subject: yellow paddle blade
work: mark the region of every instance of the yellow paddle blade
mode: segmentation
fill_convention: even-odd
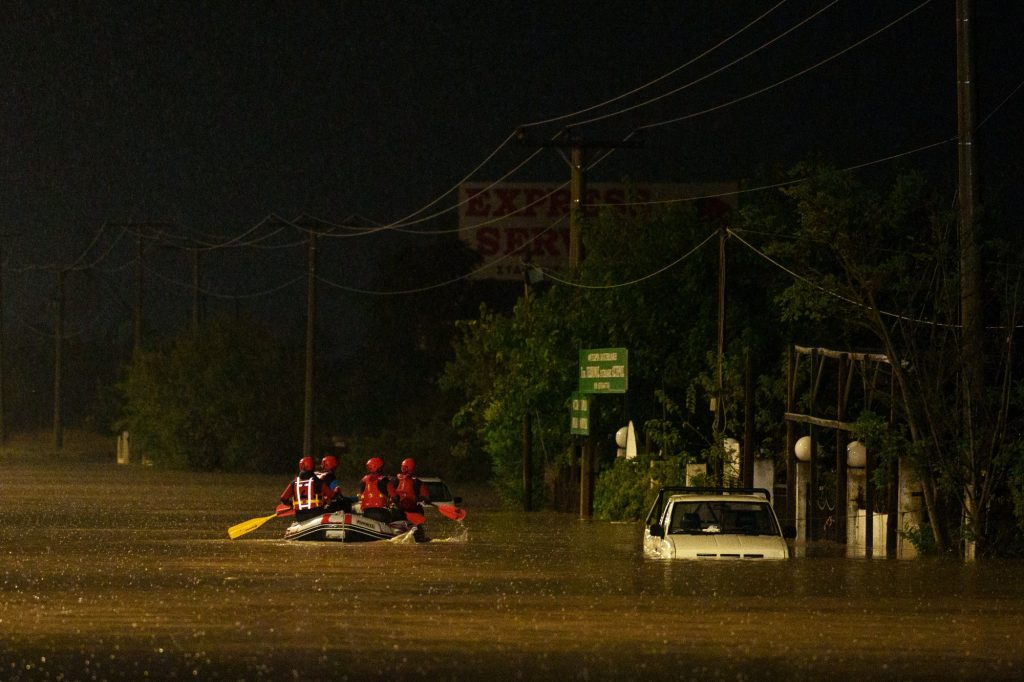
[[[263,525],[271,519],[275,518],[277,514],[268,515],[270,516],[254,518],[244,522],[234,525],[228,529],[229,538],[234,539],[255,530]]]

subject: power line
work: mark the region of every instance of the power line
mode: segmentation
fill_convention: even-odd
[[[521,128],[533,127],[566,120],[577,116],[606,106],[642,91],[695,63],[731,41],[772,13],[788,0],[782,0],[734,33],[690,60],[674,68],[658,77],[631,90],[599,103],[574,112],[521,125]]]
[[[799,22],[782,33],[754,49],[701,77],[661,94],[625,108],[580,121],[573,125],[580,126],[605,120],[649,105],[694,86],[722,72],[743,61],[780,40],[784,37],[833,7],[840,0],[833,1]]]
[[[836,59],[894,26],[929,4],[933,0],[926,0],[912,9],[886,25],[843,49],[820,61],[770,85],[747,94],[702,110],[663,121],[640,126],[636,130],[645,130],[672,124],[698,117],[730,106],[762,94],[814,70]]]
[[[641,277],[621,283],[602,285],[589,285],[560,278],[544,268],[540,268],[546,277],[561,284],[581,289],[596,290],[603,290],[620,288],[635,285],[659,275],[677,265],[692,255],[718,234],[717,229],[698,244],[683,255],[666,265]]]

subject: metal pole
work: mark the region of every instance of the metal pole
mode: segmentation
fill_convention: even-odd
[[[62,268],[57,273],[55,311],[55,324],[54,341],[55,345],[54,368],[54,402],[53,423],[54,443],[57,450],[63,449],[62,402],[61,387],[62,365],[62,352],[64,305],[64,288],[65,272]]]
[[[526,513],[532,510],[532,421],[529,405],[526,405],[522,421],[522,469],[523,491],[523,509]],[[529,329],[530,317],[530,302],[531,294],[528,267],[524,272],[524,299],[525,313],[527,317],[527,329]]]
[[[584,152],[582,146],[576,145],[571,148],[570,166],[571,170],[570,189],[570,228],[569,261],[570,270],[574,270],[579,266],[582,259],[581,244],[582,202],[585,195]]]
[[[314,406],[314,390],[316,303],[316,233],[309,231],[308,260],[307,305],[304,406],[303,455],[313,456]]]
[[[786,504],[785,515],[789,523],[795,525],[797,521],[796,490],[797,463],[795,453],[795,440],[794,425],[792,421],[787,419],[785,424],[786,432],[785,438],[786,464]],[[786,370],[787,376],[786,413],[793,413],[795,406],[795,377],[796,353],[793,345],[788,345],[787,350],[787,365]]]
[[[723,393],[723,366],[725,331],[725,284],[726,280],[725,243],[726,232],[723,224],[719,231],[719,259],[718,290],[716,376],[716,407],[713,426],[716,437],[725,430],[725,421]]]
[[[198,248],[193,248],[191,253],[192,269],[192,329],[194,334],[198,334],[201,322],[200,264],[200,256]]]
[[[136,267],[135,278],[136,282],[133,327],[133,355],[137,356],[141,349],[142,343],[142,319],[143,297],[143,255],[142,226],[139,224],[136,245]]]
[[[849,499],[848,490],[847,448],[849,438],[845,429],[836,429],[835,445],[836,449],[836,498],[835,516],[837,541],[842,544],[847,544],[847,532]],[[846,384],[848,357],[845,353],[838,358],[837,385],[837,421],[846,422]]]
[[[982,488],[983,474],[978,450],[985,447],[980,420],[984,390],[984,351],[983,306],[980,267],[974,221],[975,206],[978,199],[978,190],[975,182],[977,165],[973,143],[975,98],[973,86],[973,73],[971,20],[972,12],[970,0],[956,0],[956,11],[958,167],[960,266],[960,293],[962,336],[961,347],[964,390],[964,433],[968,434],[967,442],[968,476],[965,498],[965,513],[972,523],[980,512],[976,507],[976,496]],[[974,539],[965,541],[965,559],[974,559],[975,543]]]

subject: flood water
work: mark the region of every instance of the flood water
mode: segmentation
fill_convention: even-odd
[[[673,562],[644,559],[640,547],[641,525],[580,521],[568,514],[505,512],[475,489],[460,490],[468,516],[462,525],[431,514],[429,543],[286,543],[280,539],[287,519],[274,519],[248,535],[230,541],[226,528],[250,518],[271,514],[288,477],[196,474],[94,463],[31,467],[11,457],[0,460],[0,552],[0,680],[316,680],[399,679],[422,680],[791,679],[1024,679],[1024,564],[1019,562],[963,563],[935,560],[897,561],[816,556],[780,562]]]

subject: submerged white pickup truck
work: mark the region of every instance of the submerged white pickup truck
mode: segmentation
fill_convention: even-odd
[[[782,530],[771,504],[770,492],[762,488],[666,487],[660,489],[645,522],[643,545],[645,555],[653,558],[712,559],[785,559],[789,557],[787,539],[796,537],[795,527],[788,527]]]

